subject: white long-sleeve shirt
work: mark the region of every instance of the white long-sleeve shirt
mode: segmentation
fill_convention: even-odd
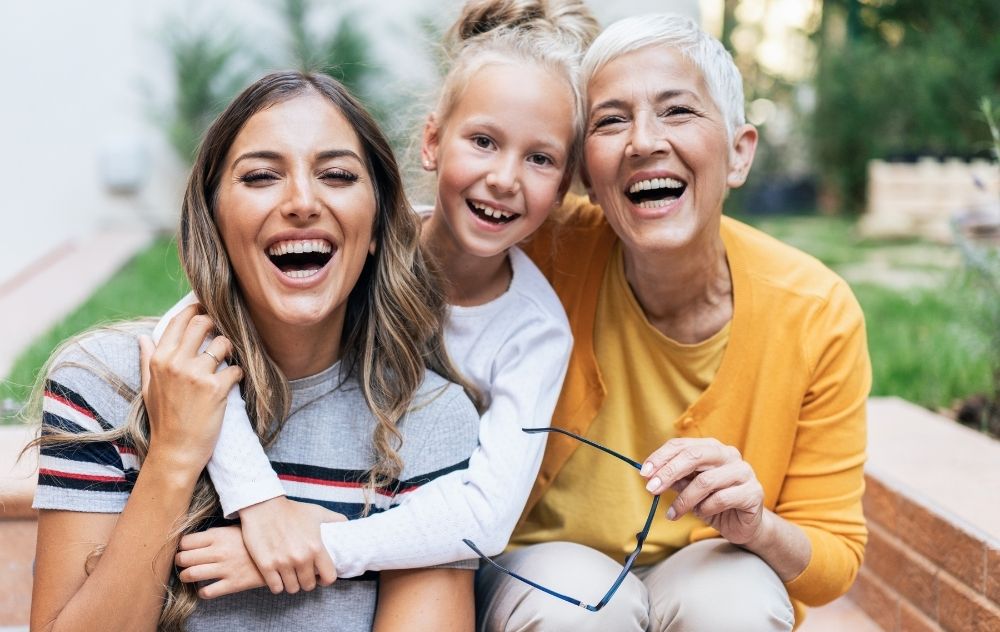
[[[473,307],[452,306],[445,333],[446,348],[459,369],[486,396],[488,406],[480,421],[479,445],[470,457],[469,468],[443,476],[420,488],[394,509],[354,521],[322,524],[320,533],[341,577],[354,577],[370,570],[426,567],[476,556],[461,540],[470,538],[487,556],[501,552],[507,543],[529,493],[544,452],[544,435],[527,435],[520,428],[549,426],[565,373],[572,344],[569,325],[559,300],[541,273],[519,248],[508,251],[514,276],[506,293],[489,303]],[[230,395],[217,446],[208,467],[226,515],[285,493],[252,429],[237,386]],[[189,294],[163,318],[158,329],[175,313],[196,299]]]

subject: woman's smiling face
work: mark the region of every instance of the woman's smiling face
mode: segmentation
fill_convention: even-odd
[[[727,188],[741,186],[751,165],[757,133],[750,125],[737,129],[732,140],[727,137],[726,124],[698,68],[677,50],[656,44],[627,53],[612,60],[593,76],[586,90],[589,107],[585,145],[585,171],[593,198],[601,205],[610,224],[628,248],[644,250],[674,250],[718,232],[717,228]]]
[[[363,150],[357,134],[343,114],[329,100],[311,91],[263,109],[248,120],[229,149],[216,196],[216,221],[244,298],[258,328],[281,326],[311,327],[330,324],[332,335],[340,336],[347,298],[358,279],[370,251],[374,246],[372,233],[376,210],[375,193],[367,172]]]

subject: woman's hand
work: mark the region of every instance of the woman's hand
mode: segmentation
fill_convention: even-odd
[[[714,439],[694,438],[679,438],[668,441],[645,460],[641,474],[648,479],[647,490],[656,495],[673,488],[679,494],[668,510],[667,517],[674,520],[690,512],[720,532],[723,537],[734,544],[749,546],[762,535],[764,521],[763,490],[751,467],[736,448],[725,445]]]
[[[321,540],[320,523],[346,521],[346,517],[314,503],[297,502],[281,496],[242,509],[239,513],[241,522],[243,542],[257,569],[272,593],[310,591],[318,585],[327,586],[333,583],[337,577],[335,565]]]
[[[200,352],[204,341],[215,328],[211,319],[199,313],[200,306],[194,305],[183,310],[171,320],[156,347],[148,337],[140,337],[142,376],[142,393],[150,421],[150,456],[159,455],[185,470],[200,472],[208,462],[218,436],[229,390],[242,378],[242,370],[234,365],[217,372],[220,361],[228,358],[232,351],[232,345],[225,337],[217,336]]]

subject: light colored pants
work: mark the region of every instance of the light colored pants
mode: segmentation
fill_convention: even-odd
[[[591,612],[545,594],[484,564],[476,576],[477,628],[482,632],[645,632],[723,632],[790,631],[794,624],[794,613],[785,587],[773,570],[757,556],[719,538],[690,544],[659,564],[633,569],[607,605],[598,612]],[[578,544],[552,541],[502,554],[495,559],[506,568],[551,589],[595,605],[621,571],[621,565],[600,552]]]

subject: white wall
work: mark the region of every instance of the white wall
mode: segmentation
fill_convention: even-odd
[[[206,0],[202,3],[161,0],[40,0],[33,2],[12,1],[0,3],[0,77],[3,87],[0,99],[0,169],[6,189],[0,199],[0,288],[72,238],[107,226],[150,222],[170,226],[175,221],[185,174],[183,165],[172,153],[153,117],[154,111],[168,103],[171,93],[169,69],[162,41],[165,21],[171,17],[195,22],[219,24],[221,30],[236,25],[257,41],[279,47],[266,0]],[[444,20],[456,13],[461,0],[396,0],[376,2],[349,1],[326,5],[331,12],[346,6],[362,9],[363,22],[394,78],[385,82],[394,89],[409,89],[432,76],[432,68],[422,48],[418,16],[441,14]],[[145,162],[145,183],[134,196],[113,195],[101,182],[101,159],[121,147],[137,149],[144,159],[123,158],[126,166]],[[677,10],[697,16],[698,0],[622,0],[618,2],[590,2],[602,23],[639,12]]]

